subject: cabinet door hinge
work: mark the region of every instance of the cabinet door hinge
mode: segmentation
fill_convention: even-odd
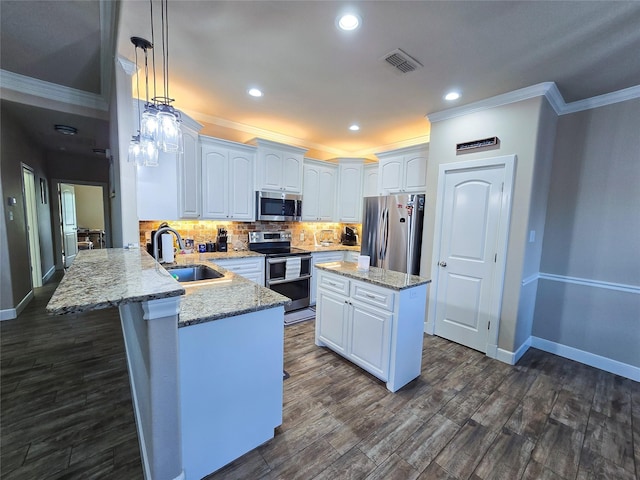
[[[488,325],[488,330],[490,330],[490,323],[491,323],[489,320]]]
[[[504,190],[504,182],[502,182],[501,187],[501,191],[503,194]]]
[[[497,253],[495,253],[494,258],[494,263],[497,263]]]

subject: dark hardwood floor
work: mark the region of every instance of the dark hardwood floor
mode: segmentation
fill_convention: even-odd
[[[386,391],[384,384],[328,350],[313,345],[313,320],[285,328],[285,368],[291,377],[285,381],[283,425],[277,429],[275,438],[214,474],[207,479],[370,479],[528,479],[637,479],[640,468],[640,384],[531,348],[516,366],[505,365],[482,354],[437,337],[425,336],[422,376],[395,394]],[[52,318],[43,311],[55,283],[38,290],[36,298],[16,320],[0,322],[1,348],[1,479],[94,478],[142,479],[142,475],[118,313],[110,310]]]

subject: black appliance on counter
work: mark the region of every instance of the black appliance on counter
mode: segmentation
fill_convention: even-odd
[[[276,232],[249,232],[249,250],[265,254],[265,286],[291,299],[291,305],[285,305],[285,312],[301,309],[309,306],[310,298],[311,266],[311,256],[310,252],[291,246],[291,239],[292,235],[290,231],[280,231]]]
[[[344,231],[341,235],[341,241],[342,245],[350,246],[354,246],[358,245],[358,236],[355,229],[351,227],[345,226]]]
[[[221,227],[222,228],[218,228],[217,243],[217,251],[222,252],[227,252],[228,250],[228,245],[227,241],[228,239],[227,235],[227,231],[226,229]]]

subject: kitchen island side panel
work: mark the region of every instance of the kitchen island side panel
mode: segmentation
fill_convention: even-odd
[[[215,471],[272,438],[276,427],[282,424],[283,385],[284,306],[273,308],[185,327],[179,329],[182,443],[184,471],[187,479],[199,479]]]

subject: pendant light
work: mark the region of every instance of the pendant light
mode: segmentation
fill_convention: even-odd
[[[181,144],[181,132],[180,127],[181,113],[170,104],[175,100],[169,96],[169,39],[168,30],[169,26],[168,7],[168,0],[161,0],[161,25],[162,59],[163,92],[162,96],[156,95],[155,50],[152,54],[153,58],[154,95],[151,103],[147,102],[141,121],[141,135],[155,140],[158,146],[163,152],[172,153],[179,152]],[[155,40],[153,16],[153,0],[150,0],[151,20],[151,28],[152,44]]]
[[[157,166],[159,151],[170,153],[182,153],[181,113],[170,104],[175,100],[169,96],[169,73],[168,0],[161,0],[162,62],[163,90],[162,95],[157,95],[156,73],[155,66],[153,0],[150,0],[151,34],[151,41],[138,37],[131,37],[132,42],[136,48],[136,71],[138,71],[137,51],[139,47],[144,53],[145,67],[145,89],[146,93],[144,111],[141,115],[138,101],[138,117],[139,125],[138,134],[131,139],[129,150],[129,159],[142,166]],[[148,50],[152,50],[153,90],[153,97],[149,100],[149,79]],[[137,76],[137,95],[139,100],[139,81]]]
[[[148,130],[143,130],[143,126],[140,113],[140,102],[139,75],[137,49],[139,48],[144,51],[145,65],[146,106],[149,104],[148,81],[148,50],[153,48],[152,43],[145,39],[140,37],[131,37],[131,41],[135,47],[136,78],[138,119],[138,133],[132,137],[129,147],[129,161],[134,162],[139,166],[157,166],[159,154],[155,138]]]

